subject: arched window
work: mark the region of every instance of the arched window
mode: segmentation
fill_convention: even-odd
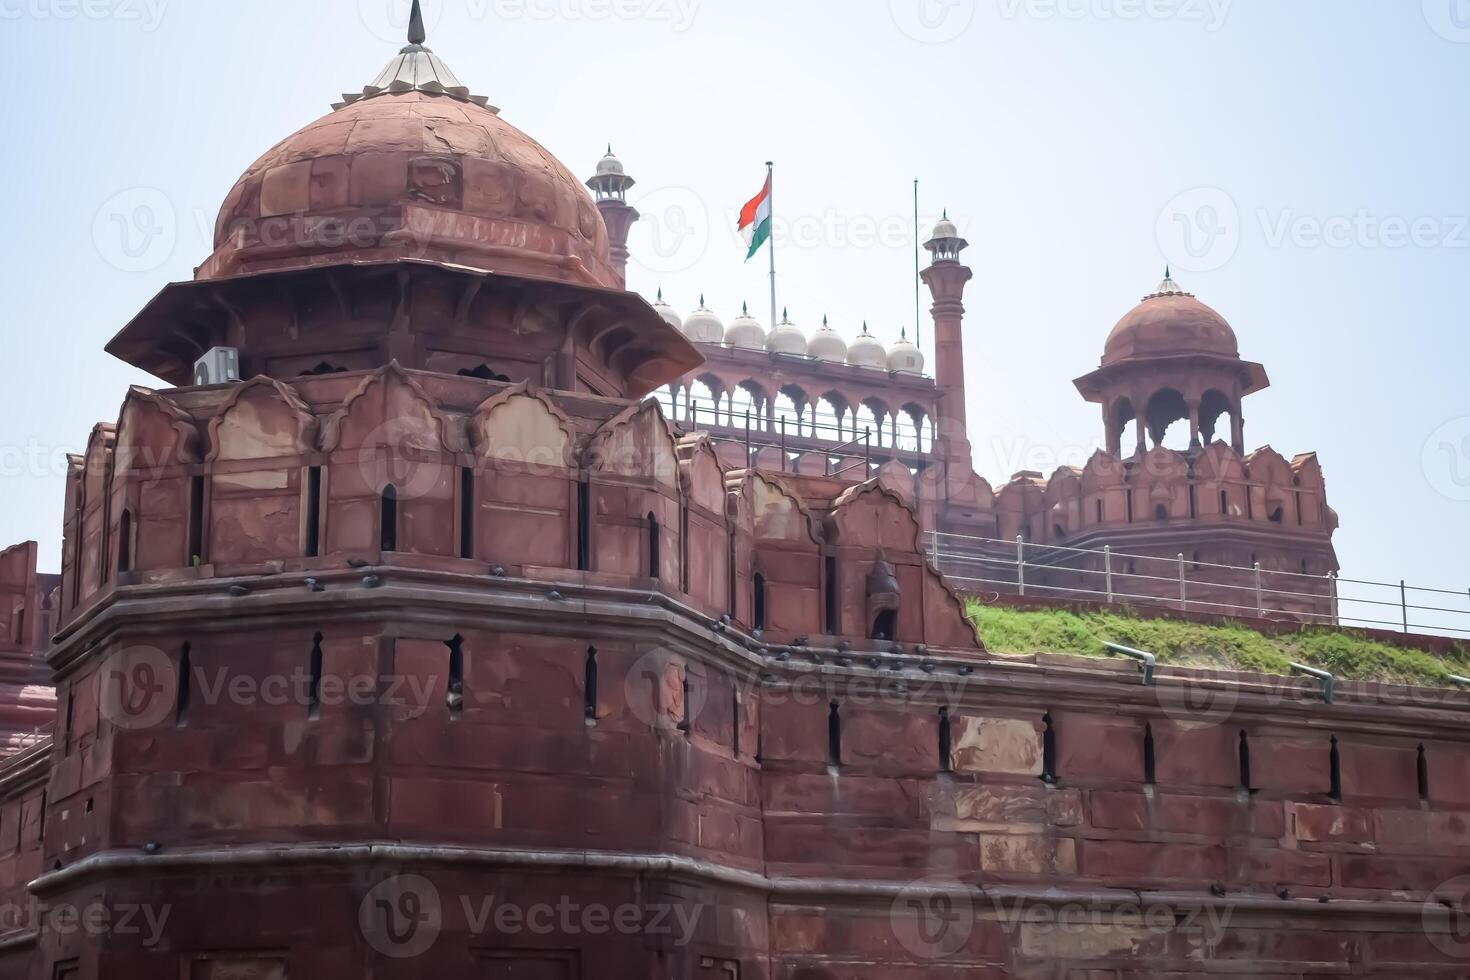
[[[1148,432],[1154,445],[1179,450],[1189,449],[1190,443],[1190,432],[1187,424],[1179,430],[1174,429],[1175,423],[1182,421],[1189,422],[1190,409],[1182,394],[1175,389],[1165,388],[1150,397],[1145,414]],[[1182,437],[1170,433],[1182,430]]]
[[[649,575],[656,580],[661,577],[661,531],[659,523],[654,514],[650,512],[647,517]]]
[[[753,629],[766,630],[767,604],[767,587],[765,578],[761,573],[755,573],[753,580],[753,604],[752,625]]]
[[[380,549],[385,552],[397,551],[398,544],[398,491],[394,485],[389,484],[382,490],[380,502]]]
[[[133,518],[130,510],[125,509],[122,513],[119,524],[119,534],[117,568],[119,572],[126,572],[131,571],[132,567]]]
[[[894,609],[880,611],[873,621],[870,638],[878,640],[891,641],[896,639],[897,631],[898,611]]]

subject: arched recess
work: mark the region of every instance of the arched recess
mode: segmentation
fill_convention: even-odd
[[[459,484],[460,455],[471,449],[463,421],[444,412],[415,376],[395,361],[369,374],[344,401],[341,408],[323,421],[321,442],[328,459],[325,535],[328,553],[369,554],[381,550],[381,538],[368,533],[367,515],[379,511],[384,487],[395,486],[399,528],[394,550],[401,553],[459,556],[461,543],[456,533],[456,490]]]
[[[131,511],[132,541],[129,570],[146,571],[184,567],[190,564],[189,541],[191,522],[203,516],[193,514],[193,487],[198,475],[202,441],[195,420],[175,403],[152,390],[133,387],[125,400],[119,418],[113,480],[113,514]]]
[[[304,511],[304,484],[307,464],[316,447],[318,420],[293,387],[267,378],[257,378],[237,386],[220,413],[211,420],[207,484],[209,527],[207,535],[210,561],[216,566],[295,557],[303,553]]]
[[[1233,423],[1238,412],[1229,396],[1217,389],[1209,389],[1203,396],[1200,403],[1198,424],[1201,443],[1207,446],[1214,442],[1219,431],[1219,421],[1222,416],[1228,416]],[[1231,432],[1227,430],[1223,434],[1228,439]]]
[[[710,375],[704,375],[691,382],[686,390],[685,417],[695,428],[708,427],[719,424],[719,410],[721,398],[721,390],[719,380]]]
[[[779,390],[775,399],[774,414],[776,432],[781,431],[784,423],[784,430],[788,437],[798,437],[805,434],[807,417],[810,403],[805,391],[798,386],[786,385]]]
[[[817,438],[837,442],[846,442],[852,439],[853,426],[849,420],[849,406],[846,398],[838,392],[830,391],[820,397],[813,416]]]
[[[910,403],[903,406],[895,419],[895,448],[911,452],[924,452],[924,437],[925,427],[928,417],[924,409],[916,404]]]
[[[467,525],[473,544],[472,554],[462,556],[485,558],[506,566],[572,566],[575,559],[573,544],[579,531],[572,503],[576,495],[576,425],[551,398],[524,382],[491,396],[477,408],[470,422],[473,468],[460,476],[461,511],[473,515],[460,526]],[[524,507],[528,494],[536,499],[536,507]]]
[[[889,423],[891,412],[887,405],[877,398],[867,398],[857,408],[854,440],[863,440],[866,431],[873,447],[887,446]]]
[[[1162,388],[1150,397],[1145,413],[1145,418],[1149,435],[1154,447],[1163,447],[1182,451],[1190,448],[1190,431],[1189,427],[1190,411],[1187,401],[1176,388]],[[1175,423],[1184,422],[1182,440],[1179,435],[1180,429]]]
[[[648,578],[651,531],[648,515],[652,514],[658,530],[659,579],[667,586],[677,586],[681,580],[681,531],[684,493],[675,437],[657,402],[650,399],[617,415],[594,433],[583,453],[583,464],[588,471],[589,512],[595,524],[590,544],[593,570],[637,578]]]
[[[764,419],[766,410],[767,398],[763,388],[754,380],[745,380],[736,385],[731,391],[730,408],[732,426],[744,431],[748,424],[751,431],[762,431],[765,427]]]
[[[1142,426],[1131,398],[1123,397],[1116,401],[1110,410],[1108,423],[1108,452],[1121,458],[1132,453],[1135,447],[1143,443],[1138,427]],[[1135,425],[1133,432],[1129,432],[1130,424]]]

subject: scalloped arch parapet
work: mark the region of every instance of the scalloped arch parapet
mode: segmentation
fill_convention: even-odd
[[[389,447],[399,451],[437,453],[458,453],[465,450],[467,441],[460,422],[443,411],[415,377],[395,360],[368,375],[344,401],[341,408],[323,420],[321,442],[323,451],[330,453],[341,449]]]
[[[598,429],[589,441],[583,455],[584,465],[590,471],[634,479],[649,479],[670,489],[678,490],[680,477],[677,439],[658,402],[651,399],[622,411]]]
[[[569,469],[575,467],[577,428],[568,415],[542,391],[526,381],[494,394],[478,406],[470,422],[470,442],[478,459],[493,462],[497,465],[549,466]]]
[[[117,474],[126,475],[140,468],[151,470],[164,466],[202,462],[200,431],[193,417],[168,398],[151,389],[138,386],[131,386],[119,412],[118,435],[115,460]]]
[[[748,509],[753,534],[757,541],[783,541],[795,544],[821,545],[822,541],[817,521],[804,500],[783,480],[768,472],[751,470],[746,472],[736,491]]]
[[[219,414],[210,421],[208,461],[257,459],[307,454],[314,451],[319,420],[292,386],[271,378],[258,376],[235,387]]]
[[[701,433],[687,438],[679,447],[682,456],[681,467],[683,482],[692,501],[699,506],[713,513],[724,513],[727,493],[725,485],[727,468],[719,456],[714,445],[707,435]]]

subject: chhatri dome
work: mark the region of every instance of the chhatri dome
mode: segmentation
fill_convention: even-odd
[[[889,371],[922,376],[925,366],[925,357],[914,343],[907,338],[906,329],[903,329],[899,340],[889,348],[887,363]]]
[[[1235,333],[1223,316],[1181,288],[1166,269],[1165,280],[1118,323],[1108,337],[1102,363],[1106,365],[1137,359],[1202,353],[1239,357],[1239,347]]]
[[[793,355],[805,355],[809,351],[805,335],[789,318],[787,311],[783,310],[782,321],[775,326],[768,339],[767,344],[769,350],[774,353]]]
[[[683,324],[683,330],[688,339],[695,343],[717,344],[725,338],[725,327],[719,316],[706,306],[704,295],[701,295],[698,308],[690,314]]]
[[[887,352],[880,341],[870,333],[867,323],[864,322],[861,333],[849,347],[847,355],[848,363],[855,366],[883,369],[887,368]]]
[[[821,327],[815,331],[807,346],[807,354],[824,361],[845,362],[847,354],[847,343],[829,324],[828,319],[824,316]]]
[[[764,349],[766,344],[766,331],[759,322],[749,314],[748,304],[742,304],[742,314],[734,319],[724,336],[724,341],[732,347],[743,349]]]
[[[662,290],[660,287],[655,301],[652,305],[655,311],[668,323],[675,328],[683,330],[684,326],[684,320],[664,299]]]
[[[228,194],[216,223],[214,251],[197,272],[198,280],[350,262],[383,262],[406,258],[456,264],[486,271],[616,289],[622,287],[609,259],[609,239],[603,220],[583,184],[539,143],[502,119],[485,97],[472,94],[427,46],[419,5],[415,0],[406,47],[362,91],[345,96],[332,112],[284,140],[254,163]]]

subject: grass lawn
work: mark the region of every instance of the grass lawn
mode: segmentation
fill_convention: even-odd
[[[1179,620],[1142,618],[1105,612],[1027,611],[987,605],[972,600],[967,607],[988,650],[997,653],[1019,654],[1054,653],[1106,657],[1105,641],[1136,648],[1156,655],[1159,663],[1286,675],[1293,661],[1326,670],[1344,679],[1385,681],[1437,687],[1453,687],[1448,675],[1470,676],[1470,648],[1461,643],[1449,656],[1374,641],[1352,631],[1310,626],[1300,632],[1269,636],[1240,625],[1202,625]]]

